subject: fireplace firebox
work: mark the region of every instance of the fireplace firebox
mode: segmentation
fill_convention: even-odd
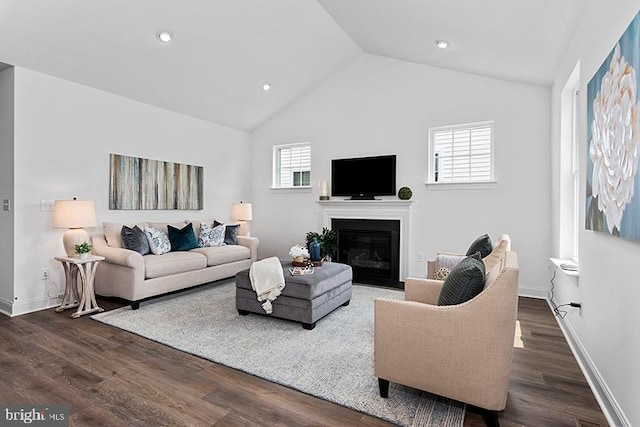
[[[400,221],[396,220],[361,219],[341,219],[333,218],[331,221],[333,230],[337,232],[337,261],[352,266],[354,282],[359,282],[369,284],[403,288],[403,283],[399,281],[400,251]]]

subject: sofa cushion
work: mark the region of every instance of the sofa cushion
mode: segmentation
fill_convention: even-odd
[[[193,252],[204,255],[206,257],[208,266],[212,266],[250,259],[251,253],[248,247],[237,245],[224,245],[226,246],[195,248],[189,252]]]
[[[224,241],[226,227],[223,225],[221,225],[214,227],[207,223],[202,222],[200,226],[200,233],[198,238],[197,247],[218,247],[223,245]]]
[[[154,227],[146,227],[145,230],[149,244],[150,249],[153,254],[157,255],[161,255],[167,253],[171,250],[171,245],[167,235],[163,232]]]
[[[148,222],[148,226],[151,227],[155,228],[168,235],[168,225],[172,225],[174,227],[178,229],[180,229],[184,228],[187,224],[187,222],[182,222],[176,221],[178,222]]]
[[[168,229],[168,237],[171,244],[171,251],[187,251],[197,247],[197,241],[193,229],[192,222],[181,228],[177,228],[169,224],[167,227]]]
[[[207,267],[207,258],[201,254],[183,251],[178,252],[172,252],[161,255],[147,255],[143,257],[145,262],[145,279],[151,279],[190,271],[202,269]]]
[[[476,252],[480,252],[481,259],[487,256],[492,252],[493,246],[490,238],[486,233],[476,239],[471,245],[467,251],[465,255],[468,256],[475,254]]]
[[[137,226],[137,225],[132,228],[125,225],[123,225],[121,231],[121,237],[124,248],[135,251],[143,255],[150,253],[150,249],[147,237],[144,231]]]
[[[480,258],[480,253],[479,252],[466,258],[453,268],[444,281],[438,300],[438,305],[455,305],[463,303],[473,298],[483,290],[485,282],[485,269],[484,264]]]

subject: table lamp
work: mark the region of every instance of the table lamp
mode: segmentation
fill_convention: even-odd
[[[252,207],[251,203],[244,203],[241,201],[240,203],[236,203],[232,204],[231,215],[231,219],[238,222],[240,225],[238,232],[238,235],[245,236],[250,236],[249,225],[247,221],[252,221]]]
[[[94,201],[82,201],[75,198],[72,200],[55,200],[53,224],[55,228],[63,228],[68,229],[63,236],[63,243],[67,256],[71,257],[75,255],[75,245],[88,241],[89,237],[83,227],[96,227],[96,218]]]

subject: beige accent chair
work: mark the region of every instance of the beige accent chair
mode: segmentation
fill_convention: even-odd
[[[519,266],[516,252],[505,251],[498,262],[487,272],[484,290],[474,298],[460,305],[442,306],[436,305],[444,281],[408,278],[405,282],[405,300],[375,299],[375,324],[374,345],[375,375],[379,380],[381,397],[388,397],[389,382],[397,383],[467,403],[483,410],[487,424],[498,425],[497,412],[505,409],[506,405],[517,315]]]

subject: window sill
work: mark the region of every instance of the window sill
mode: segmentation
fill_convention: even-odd
[[[494,180],[490,181],[466,182],[426,182],[425,184],[428,190],[444,190],[453,189],[460,190],[471,189],[475,190],[480,189],[493,189],[497,186],[497,181]]]
[[[565,275],[569,277],[573,277],[578,278],[579,276],[579,265],[573,261],[569,260],[560,259],[554,258],[550,258],[550,260],[553,264],[555,269],[561,272]],[[578,270],[572,270],[566,267],[569,266],[573,266]]]
[[[271,187],[270,189],[275,192],[282,193],[294,193],[307,192],[311,192],[313,187],[311,186],[299,186],[295,187]]]

